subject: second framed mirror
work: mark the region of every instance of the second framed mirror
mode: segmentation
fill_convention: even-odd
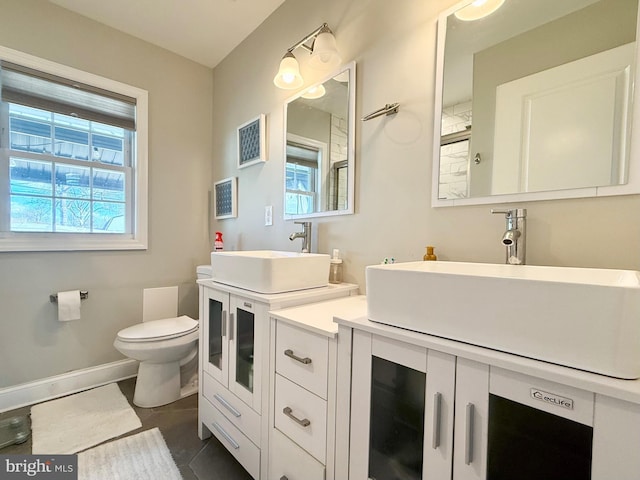
[[[355,158],[354,152],[355,128],[355,62],[344,66],[318,83],[302,91],[286,102],[284,116],[285,129],[284,196],[284,218],[288,219],[350,214],[354,212],[354,188]]]

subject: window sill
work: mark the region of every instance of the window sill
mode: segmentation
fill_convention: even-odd
[[[55,251],[97,251],[120,250],[146,250],[148,247],[146,239],[134,238],[130,235],[108,234],[104,235],[52,234],[37,234],[29,233],[28,238],[19,234],[12,234],[0,237],[0,252],[32,252]]]

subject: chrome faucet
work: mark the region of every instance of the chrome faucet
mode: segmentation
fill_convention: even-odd
[[[292,241],[298,238],[303,238],[302,249],[302,253],[310,253],[311,249],[311,234],[312,226],[311,222],[294,222],[295,224],[299,224],[303,226],[303,230],[301,231],[295,232],[288,237]]]
[[[519,265],[524,265],[526,262],[526,219],[527,209],[518,209],[502,210],[492,209],[491,214],[504,214],[506,219],[506,230],[502,238],[501,242],[506,248],[506,264]]]

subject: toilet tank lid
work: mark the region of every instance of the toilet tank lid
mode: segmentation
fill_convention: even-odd
[[[128,327],[122,330],[118,333],[118,337],[123,340],[148,340],[172,338],[190,333],[198,328],[198,322],[188,316],[184,315],[176,318],[170,318],[145,322]]]
[[[212,276],[212,267],[209,263],[209,265],[201,265],[197,266],[196,273],[197,271],[197,278],[211,278]]]

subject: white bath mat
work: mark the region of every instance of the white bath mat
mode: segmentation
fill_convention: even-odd
[[[140,433],[107,443],[78,454],[78,480],[182,480],[181,475],[174,461],[158,428],[154,428]]]
[[[91,447],[110,439],[119,436],[142,426],[140,420],[121,392],[117,384],[113,383],[90,390],[33,406],[31,410],[32,434],[32,454],[72,454]]]

